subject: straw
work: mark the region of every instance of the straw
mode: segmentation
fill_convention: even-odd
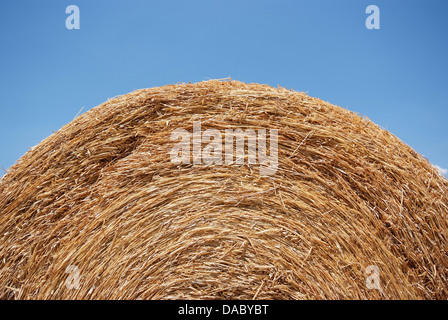
[[[140,90],[108,101],[80,115],[28,152],[0,180],[0,299],[448,299],[448,181],[424,158],[396,137],[365,118],[347,110],[299,92],[264,85],[227,81],[210,80],[194,84],[179,84]],[[268,176],[260,175],[257,165],[209,165],[175,164],[170,161],[171,133],[181,127],[192,133],[194,121],[201,121],[203,129],[278,129],[278,171]],[[369,286],[369,265],[379,269],[376,287]],[[73,266],[79,271],[78,286],[71,286],[75,277]]]

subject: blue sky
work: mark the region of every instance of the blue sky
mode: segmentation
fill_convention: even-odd
[[[262,83],[294,89],[362,114],[393,133],[439,167],[448,168],[448,51],[448,0],[308,0],[304,1],[222,0],[195,1],[81,0],[46,0],[42,1],[8,0],[0,4],[0,166],[7,169],[29,149],[73,119],[83,107],[84,112],[108,99],[137,89],[175,83],[229,77],[240,81]],[[373,4],[381,9],[381,30],[369,30],[365,27],[366,7]],[[80,30],[67,30],[65,8],[71,4],[79,6],[81,26]]]

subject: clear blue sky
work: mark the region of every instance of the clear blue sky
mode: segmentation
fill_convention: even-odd
[[[263,83],[298,90],[365,115],[400,138],[439,167],[448,168],[448,0],[302,0],[279,1],[247,0],[168,1],[108,0],[45,0],[39,1],[5,0],[0,3],[0,167],[7,169],[29,149],[73,119],[83,106],[84,112],[108,99],[137,89],[175,83],[229,77],[240,81]],[[372,3],[381,9],[381,30],[369,30],[365,27],[366,7]],[[81,30],[67,30],[65,8],[72,3],[80,8]]]

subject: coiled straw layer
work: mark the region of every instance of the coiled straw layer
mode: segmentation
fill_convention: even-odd
[[[25,154],[0,181],[0,298],[5,299],[448,299],[448,183],[430,163],[390,133],[352,112],[298,92],[256,84],[212,80],[194,84],[181,84],[141,90],[110,100],[78,117]],[[278,170],[270,176],[261,176],[256,165],[206,165],[176,164],[170,161],[171,133],[180,127],[192,132],[194,121],[201,121],[202,129],[278,129]],[[376,266],[379,273],[375,288],[365,282],[374,274],[367,272],[369,266]],[[70,286],[75,275],[70,266],[79,270],[78,286]]]

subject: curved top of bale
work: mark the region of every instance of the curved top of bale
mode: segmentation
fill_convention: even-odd
[[[116,299],[232,298],[238,299],[341,299],[448,298],[448,183],[430,163],[393,135],[354,113],[302,93],[256,84],[214,80],[193,84],[181,84],[141,90],[110,100],[78,117],[25,154],[0,181],[0,299]],[[172,132],[181,127],[192,133],[194,121],[201,121],[201,130],[212,129],[278,129],[278,168],[274,174],[264,176],[245,159],[244,163],[214,165],[173,163],[170,158]]]

